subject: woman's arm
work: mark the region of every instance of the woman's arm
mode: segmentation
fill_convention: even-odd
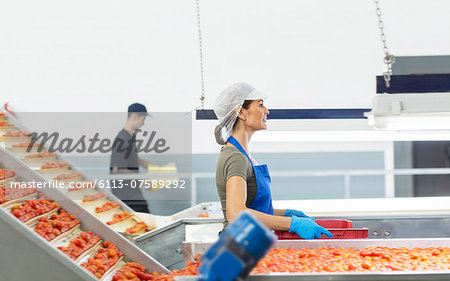
[[[274,215],[277,216],[284,216],[286,212],[286,209],[274,209]]]
[[[247,208],[245,205],[247,193],[247,184],[243,177],[237,176],[232,176],[227,180],[226,185],[226,215],[229,222],[233,221],[236,216],[241,212],[245,210],[249,211],[253,214],[262,222],[268,227],[274,230],[289,230],[291,223],[291,217],[283,217],[285,210],[276,210],[275,214],[274,216],[266,214]]]

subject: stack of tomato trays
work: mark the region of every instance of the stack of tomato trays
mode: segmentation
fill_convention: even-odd
[[[19,158],[33,168],[39,168],[43,164],[47,162],[56,160],[56,153],[45,150],[43,146],[39,143],[33,142],[29,132],[20,130],[11,123],[11,129],[5,130],[3,135],[0,137],[0,141],[5,147],[8,150]]]
[[[29,133],[25,132],[21,132],[12,122],[8,121],[4,113],[0,111],[0,143],[5,146],[7,138],[12,137],[28,137]],[[26,133],[25,135],[23,134]]]
[[[15,171],[13,170],[0,169],[0,173],[1,177],[0,177],[3,181],[0,180],[0,206],[5,208],[23,200],[32,199],[36,198],[37,190],[34,188],[14,188]]]
[[[95,186],[95,182],[85,181],[81,173],[76,172],[66,173],[61,173],[50,179],[64,183],[68,196],[87,210],[95,215],[103,222],[112,227],[116,231],[128,234],[139,235],[151,230],[151,228],[137,216],[124,211],[120,207],[120,203],[108,201],[106,193],[98,192]],[[68,169],[64,164],[66,162],[60,162],[57,160],[54,162],[49,162],[44,164],[39,172],[44,176],[49,175],[53,172]]]
[[[138,263],[132,262],[125,263],[123,260],[123,254],[114,244],[107,241],[102,241],[101,237],[92,232],[82,231],[80,222],[75,216],[60,208],[58,204],[42,194],[37,192],[36,188],[5,188],[8,190],[6,198],[13,198],[15,199],[5,201],[1,206],[8,211],[20,221],[28,226],[49,243],[64,253],[76,263],[90,272],[99,279],[106,280],[129,280],[128,278],[134,276],[135,280],[173,280],[173,275],[191,275],[196,274],[196,263],[191,263],[182,271],[176,271],[171,274],[160,274],[156,272],[150,273],[145,271],[144,267]],[[106,224],[113,225],[129,218],[132,215],[125,212],[121,214],[113,214],[113,219]]]
[[[56,153],[48,151],[38,143],[32,142],[29,132],[17,130],[13,132],[7,131],[5,135],[6,143],[6,149],[13,153],[30,167],[35,170],[48,180],[52,180],[55,185],[63,184],[68,196],[87,210],[96,216],[102,221],[118,232],[136,236],[143,234],[155,228],[153,225],[149,225],[135,214],[131,214],[121,209],[120,203],[108,201],[106,193],[98,192],[94,182],[86,181],[81,173],[72,171],[68,163],[58,160]],[[15,128],[11,122],[11,126]]]
[[[95,187],[95,183],[91,182],[79,182],[67,190],[67,195],[76,202],[88,211],[96,216],[98,219],[106,224],[116,231],[119,232],[132,235],[140,235],[155,228],[148,225],[134,213],[130,213],[121,209],[120,203],[109,201],[106,193],[99,192]]]
[[[110,226],[116,231],[133,235],[140,235],[154,228],[148,226],[143,220],[134,214],[127,213],[121,209],[120,203],[109,201],[106,193],[98,192],[94,182],[86,181],[81,173],[77,172],[72,172],[67,162],[61,162],[55,159],[54,161],[43,163],[38,171],[43,176],[49,180],[53,180],[57,184],[63,183],[68,196],[87,210],[99,218],[103,222]]]

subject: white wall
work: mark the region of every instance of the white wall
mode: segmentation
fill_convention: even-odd
[[[0,102],[9,101],[11,106],[19,111],[124,111],[129,103],[138,101],[146,104],[151,111],[189,111],[200,105],[198,98],[200,94],[197,26],[194,0],[85,1],[34,0],[12,1],[3,0],[0,9]],[[309,108],[370,107],[371,98],[375,91],[375,76],[385,71],[374,4],[371,0],[322,1],[274,0],[201,0],[201,7],[205,63],[206,107],[210,108],[217,93],[232,82],[247,81],[271,96],[266,105],[272,108]],[[450,49],[450,21],[448,15],[450,2],[443,0],[397,0],[381,2],[389,48],[394,55],[447,55]],[[210,137],[212,125],[194,124],[194,130],[200,141]]]

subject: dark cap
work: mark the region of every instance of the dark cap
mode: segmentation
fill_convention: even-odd
[[[128,113],[144,113],[148,116],[150,116],[150,113],[149,115],[145,106],[139,103],[132,103],[128,108]]]

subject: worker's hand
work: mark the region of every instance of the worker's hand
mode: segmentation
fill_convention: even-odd
[[[329,238],[331,238],[334,236],[329,231],[321,226],[320,226],[312,220],[308,218],[300,218],[296,216],[293,216],[292,218],[290,227],[289,232],[294,232],[304,239],[317,239],[321,238],[321,235],[324,234]]]
[[[294,216],[308,218],[313,220],[315,219],[307,215],[303,212],[298,210],[288,209],[286,209],[286,213],[283,215],[286,217],[292,217]]]
[[[151,163],[147,165],[147,168],[148,170],[157,169],[161,167],[153,163]]]

